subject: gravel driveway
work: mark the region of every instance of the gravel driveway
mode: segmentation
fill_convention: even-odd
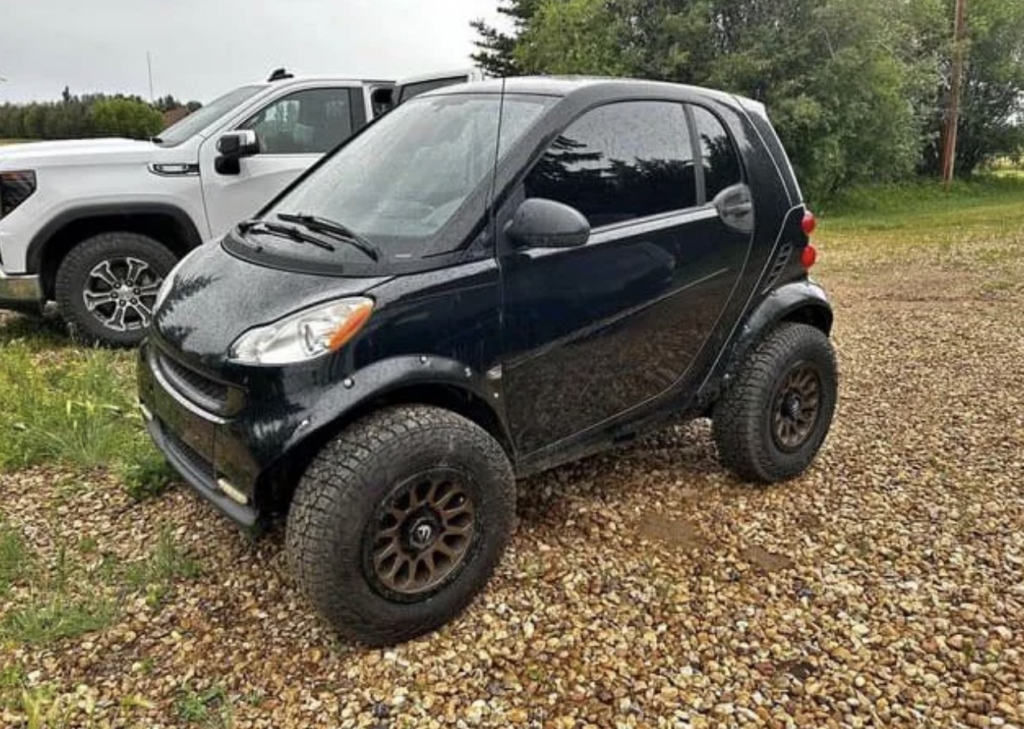
[[[3,645],[0,664],[22,666],[29,683],[49,682],[67,701],[66,725],[287,727],[582,726],[1022,726],[1024,719],[1024,278],[1021,266],[1024,230],[1011,238],[917,247],[893,259],[885,249],[852,236],[826,241],[819,275],[833,295],[842,380],[838,420],[822,455],[805,478],[769,489],[751,488],[719,470],[707,423],[693,424],[521,484],[518,532],[493,584],[461,619],[437,634],[385,652],[339,645],[313,616],[287,576],[280,533],[253,545],[184,488],[138,506],[112,481],[66,494],[60,474],[40,469],[0,477],[8,518],[41,553],[52,555],[58,535],[88,535],[101,552],[131,559],[167,529],[200,566],[200,575],[175,582],[173,597],[155,609],[143,594],[120,591],[123,615],[111,628],[48,646]],[[24,712],[9,706],[0,719],[24,722]]]

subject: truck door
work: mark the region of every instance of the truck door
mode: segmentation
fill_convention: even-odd
[[[367,122],[361,87],[323,86],[294,91],[271,101],[232,130],[255,130],[259,144],[260,153],[241,159],[239,174],[223,174],[215,169],[218,136],[207,139],[200,149],[200,163],[204,200],[212,236],[220,236],[240,221],[250,217],[326,153],[346,140]]]

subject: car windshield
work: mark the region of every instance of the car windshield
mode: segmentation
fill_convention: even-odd
[[[417,260],[424,255],[450,251],[460,246],[480,222],[486,202],[486,185],[495,167],[495,153],[502,154],[514,144],[554,100],[547,96],[507,95],[503,106],[498,94],[453,94],[417,97],[386,115],[321,165],[265,213],[264,220],[277,221],[282,216],[312,216],[340,224],[381,252],[381,262]],[[313,246],[289,245],[288,240],[264,240],[259,243],[273,247],[275,256],[336,263],[339,256],[360,261],[360,252],[342,242],[332,252]],[[503,112],[500,145],[498,141],[499,115]]]
[[[265,88],[261,85],[252,85],[238,88],[218,98],[185,117],[161,133],[155,141],[164,146],[175,146],[184,142]]]

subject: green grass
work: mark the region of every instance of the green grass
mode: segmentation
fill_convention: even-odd
[[[949,190],[937,181],[921,181],[854,188],[844,193],[819,211],[823,222],[830,230],[868,232],[872,231],[905,230],[911,232],[948,227],[957,227],[986,222],[986,218],[997,211],[1008,214],[1011,221],[1024,220],[1024,171],[1007,171],[982,176],[970,181],[956,181]]]
[[[0,471],[10,471],[44,463],[86,469],[106,466],[119,474],[134,497],[141,498],[161,491],[174,479],[171,470],[151,444],[135,404],[135,353],[76,347],[51,321],[13,316],[0,323],[0,387],[5,401],[0,416]]]
[[[169,528],[164,527],[150,553],[139,561],[124,563],[111,554],[100,554],[97,540],[88,536],[79,539],[74,550],[60,540],[52,559],[44,560],[27,546],[21,534],[8,525],[0,523],[0,585],[6,594],[7,608],[0,608],[0,644],[47,645],[103,629],[119,618],[119,605],[127,595],[145,592],[147,606],[158,611],[179,581],[193,579],[200,574],[200,564],[177,545]],[[17,593],[11,594],[14,587],[19,588]]]
[[[1024,173],[1009,170],[999,174],[989,173],[967,182],[959,181],[948,190],[936,181],[857,188],[849,191],[820,212],[820,224],[814,239],[822,251],[823,271],[844,271],[854,279],[867,277],[881,284],[886,276],[905,277],[917,269],[960,274],[960,281],[971,288],[975,295],[1004,297],[1024,291]]]
[[[11,587],[27,578],[31,573],[34,566],[33,556],[27,547],[20,532],[14,529],[4,522],[0,521],[0,597],[4,596],[10,591]]]
[[[227,693],[223,687],[216,685],[201,691],[194,688],[187,683],[179,689],[179,695],[174,705],[177,718],[186,724],[212,728],[225,728],[233,726],[233,714]]]

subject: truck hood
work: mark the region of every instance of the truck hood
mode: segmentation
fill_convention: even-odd
[[[0,164],[3,168],[22,167],[33,169],[44,167],[84,165],[101,165],[107,163],[144,163],[165,155],[166,150],[151,142],[117,138],[102,139],[70,140],[26,143],[0,147]]]
[[[172,273],[170,287],[154,314],[153,329],[159,338],[184,358],[193,360],[215,370],[223,367],[230,346],[242,333],[254,327],[271,323],[291,314],[319,303],[362,294],[394,277],[345,277],[287,272],[244,261],[226,252],[218,241],[201,246],[181,261]]]

